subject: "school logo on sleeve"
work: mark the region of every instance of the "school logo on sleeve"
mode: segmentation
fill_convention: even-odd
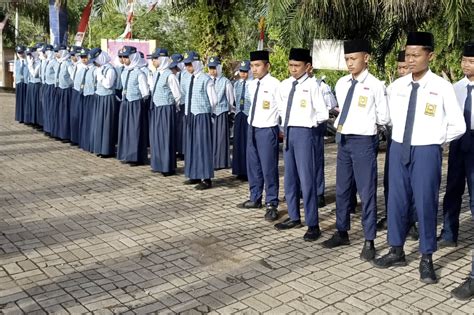
[[[425,111],[424,114],[428,116],[434,117],[436,113],[436,109],[437,105],[427,103],[425,107]]]
[[[270,109],[270,102],[265,100],[263,102],[263,109],[267,110]]]
[[[305,108],[306,108],[307,104],[307,101],[304,99],[302,99],[300,103],[300,107]]]
[[[358,105],[359,107],[363,107],[365,108],[367,104],[367,100],[368,100],[367,96],[359,96]]]

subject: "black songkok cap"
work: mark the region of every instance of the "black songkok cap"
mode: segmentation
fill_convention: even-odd
[[[409,32],[407,36],[407,39],[406,46],[412,45],[410,46],[421,46],[430,47],[432,51],[433,49],[434,51],[434,37],[432,33],[426,32]]]
[[[311,62],[311,59],[310,52],[308,49],[300,48],[291,48],[289,55],[289,60],[301,61],[306,62]]]
[[[399,51],[398,55],[397,62],[405,62],[405,50],[401,50],[403,51]]]
[[[353,40],[350,40],[344,41],[344,54],[348,54],[352,53],[363,52],[369,53],[371,52],[370,45],[369,41],[364,39],[357,39]]]
[[[250,52],[250,61],[254,61],[259,60],[269,61],[269,52],[265,50],[260,50],[258,51],[254,51]]]
[[[474,57],[474,42],[470,42],[472,43],[466,43],[463,50],[463,56],[468,57]]]

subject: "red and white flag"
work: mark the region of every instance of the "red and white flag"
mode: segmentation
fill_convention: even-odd
[[[261,17],[258,24],[259,31],[260,31],[258,44],[257,49],[258,50],[263,50],[264,46],[264,34],[265,24],[264,17]]]
[[[124,31],[119,37],[119,39],[132,39],[132,25],[134,14],[134,0],[128,0],[127,9],[127,15],[126,26]]]
[[[86,6],[83,11],[81,18],[76,35],[74,40],[76,46],[82,46],[83,41],[89,21],[90,16],[92,9],[93,4],[94,0],[89,0]]]

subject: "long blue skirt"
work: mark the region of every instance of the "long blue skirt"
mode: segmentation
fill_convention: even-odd
[[[185,130],[185,105],[181,104],[178,111],[176,111],[175,129],[176,139],[176,152],[179,154],[184,154],[184,150],[185,150],[184,146]]]
[[[214,177],[213,159],[212,150],[212,129],[211,114],[198,114],[196,115],[189,113],[187,119],[185,165],[185,176],[191,179],[209,179]]]
[[[131,101],[123,100],[120,106],[118,136],[117,158],[122,161],[141,164],[145,164],[148,154],[147,150],[148,138],[148,113],[149,103],[142,100]]]
[[[17,83],[15,87],[15,95],[16,99],[15,110],[15,120],[21,123],[25,122],[24,121],[24,115],[26,103],[27,93],[27,84],[25,83]]]
[[[89,150],[91,153],[94,152],[95,138],[97,126],[97,108],[98,106],[97,101],[98,95],[94,95],[94,100],[92,104],[91,103],[90,114],[90,129],[91,127],[89,134]]]
[[[40,83],[40,85],[38,93],[38,101],[36,105],[36,107],[37,119],[36,124],[42,127],[43,125],[43,118],[44,120],[43,113],[43,96],[45,92],[46,86],[45,84]]]
[[[27,86],[26,104],[24,114],[24,122],[27,124],[37,124],[38,120],[38,104],[40,104],[39,99],[39,91],[42,83],[29,83]]]
[[[61,89],[58,87],[53,88],[55,89],[54,96],[52,100],[50,109],[51,121],[51,135],[56,138],[60,137],[59,136],[59,114],[60,100],[62,97]]]
[[[70,117],[70,139],[71,143],[75,144],[79,144],[80,134],[80,126],[79,122],[80,118],[80,112],[82,107],[83,97],[82,93],[72,88],[71,94]]]
[[[51,84],[50,84],[45,85],[43,92],[44,91],[42,100],[43,110],[43,131],[50,134],[52,130],[52,116],[51,112],[52,104],[55,98],[56,90],[55,85]]]
[[[175,116],[176,109],[175,105],[160,106],[153,106],[155,107],[151,109],[149,133],[150,141],[150,164],[153,171],[161,172],[163,173],[174,172],[176,168],[176,114]]]
[[[233,147],[232,156],[232,174],[239,176],[247,176],[247,170],[246,153],[248,133],[248,123],[247,121],[248,117],[244,112],[240,112],[235,116],[234,131]]]
[[[58,111],[58,138],[65,140],[69,140],[71,132],[70,125],[70,108],[72,88],[61,89],[60,87],[58,94],[59,94]]]
[[[79,143],[79,147],[86,151],[90,151],[91,147],[90,139],[91,137],[91,125],[92,113],[93,105],[95,101],[95,95],[88,95],[83,97],[79,120],[80,132]]]
[[[95,115],[93,115],[93,121],[94,127],[92,128],[93,150],[95,154],[106,156],[115,155],[115,146],[117,142],[118,128],[119,106],[114,94],[105,96],[96,95]]]
[[[224,112],[216,117],[214,120],[212,131],[213,157],[213,164],[215,170],[228,168],[231,166],[230,155],[230,132],[229,125],[228,112]]]

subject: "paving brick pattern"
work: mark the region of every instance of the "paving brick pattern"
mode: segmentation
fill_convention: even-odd
[[[150,172],[149,166],[131,167],[112,159],[102,159],[71,146],[49,138],[32,128],[14,122],[14,95],[0,93],[0,313],[63,314],[93,313],[98,314],[142,314],[156,312],[162,314],[237,314],[366,313],[374,314],[431,313],[474,313],[474,301],[460,302],[450,298],[450,290],[457,286],[469,272],[474,230],[467,208],[467,198],[464,199],[459,248],[439,250],[434,256],[439,284],[425,285],[418,280],[418,242],[408,241],[406,247],[408,266],[396,269],[380,270],[359,259],[363,238],[360,222],[360,211],[354,216],[350,238],[353,245],[334,250],[323,249],[319,243],[331,235],[335,226],[335,144],[326,144],[327,206],[319,211],[323,235],[320,242],[307,243],[302,240],[305,228],[284,232],[275,231],[272,224],[263,221],[264,210],[253,211],[237,209],[235,205],[247,199],[248,184],[234,179],[229,170],[217,171],[213,189],[202,192],[184,185],[183,164],[179,163],[179,175],[166,178]],[[380,233],[375,243],[379,253],[386,251],[386,232]],[[383,211],[383,192],[379,184],[378,198],[379,212]],[[282,218],[286,218],[286,205],[283,201],[279,210]],[[379,158],[379,169],[383,169],[384,153]]]

